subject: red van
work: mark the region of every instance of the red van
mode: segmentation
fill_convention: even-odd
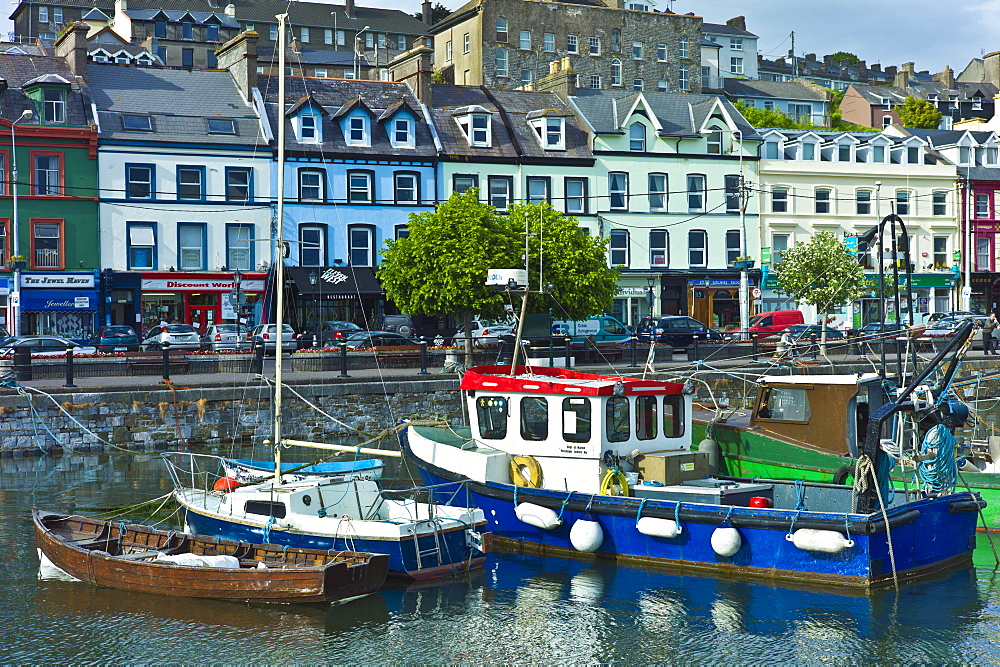
[[[748,331],[752,334],[756,333],[760,339],[779,333],[791,325],[804,324],[803,314],[798,310],[776,310],[757,314],[750,318]],[[740,328],[726,332],[725,340],[739,340],[748,338]]]

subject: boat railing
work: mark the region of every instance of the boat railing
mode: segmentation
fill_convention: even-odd
[[[414,521],[437,519],[436,510],[439,505],[462,507],[473,507],[472,498],[467,486],[468,480],[456,481],[424,486],[414,486],[406,488],[383,488],[383,494],[388,498],[399,501]],[[421,510],[426,510],[426,516],[421,516]],[[460,498],[463,491],[466,497]],[[462,502],[456,503],[461,498]]]
[[[224,458],[215,455],[176,451],[160,453],[175,489],[179,490],[186,488],[204,491],[206,502],[210,492],[214,491],[214,486],[217,481],[225,476]]]

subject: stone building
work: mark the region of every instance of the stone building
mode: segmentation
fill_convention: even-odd
[[[624,9],[621,0],[554,2],[546,0],[473,0],[433,26],[435,65],[447,81],[461,85],[482,85],[497,89],[529,88],[534,81],[548,73],[548,63],[569,57],[571,67],[579,75],[580,88],[604,89],[701,92],[701,17],[653,11],[649,4],[631,1]]]

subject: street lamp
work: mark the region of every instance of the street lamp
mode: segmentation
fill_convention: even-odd
[[[360,70],[361,48],[361,35],[369,30],[369,26],[366,25],[363,29],[356,34],[355,39],[355,72],[354,70],[355,79],[360,79],[360,75],[359,70]]]
[[[655,301],[654,284],[655,286],[656,278],[653,274],[646,277],[648,290],[647,291],[646,298],[649,308],[649,313],[650,317],[654,317],[654,311],[653,309]]]
[[[235,318],[238,328],[240,323],[241,301],[241,283],[243,276],[243,272],[238,269],[232,271],[232,275],[233,279],[235,296],[234,303]]]
[[[12,205],[12,232],[11,257],[19,257],[18,179],[18,175],[16,155],[16,141],[15,130],[17,123],[23,120],[31,121],[34,115],[31,110],[24,110],[18,119],[12,122],[11,129]],[[14,282],[12,296],[12,326],[11,331],[12,335],[17,336],[21,334],[20,315],[20,275],[21,267],[19,261],[15,261],[13,278]]]

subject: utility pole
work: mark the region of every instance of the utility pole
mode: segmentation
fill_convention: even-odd
[[[797,79],[798,77],[798,66],[797,59],[795,51],[795,32],[791,31],[790,35],[791,41],[791,47],[790,51],[791,55],[793,70],[793,77]]]

